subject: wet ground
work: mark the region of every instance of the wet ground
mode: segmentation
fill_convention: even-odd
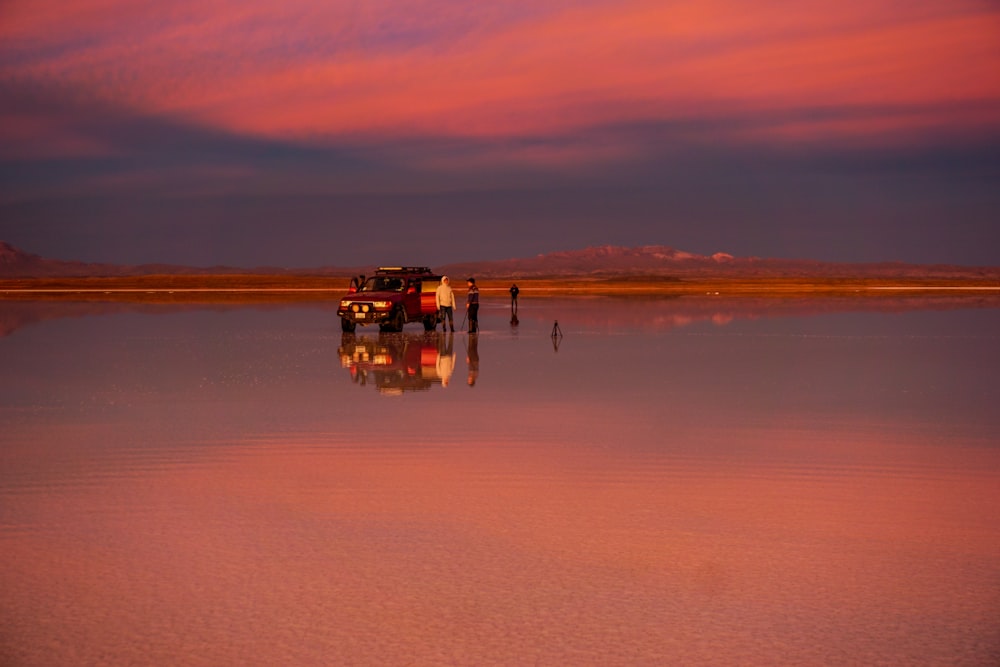
[[[418,324],[402,334],[343,334],[329,305],[234,307],[21,305],[3,312],[6,335],[0,341],[0,663],[18,665],[89,664],[816,664],[985,665],[1000,661],[1000,418],[996,405],[1000,359],[1000,310],[944,303],[916,308],[830,301],[770,302],[577,298],[522,301],[515,325],[505,302],[484,304],[481,335],[424,333]]]

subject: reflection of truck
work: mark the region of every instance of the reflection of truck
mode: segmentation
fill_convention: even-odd
[[[426,267],[379,267],[374,275],[366,280],[355,290],[341,298],[337,312],[340,317],[343,332],[354,332],[357,325],[378,324],[382,332],[400,332],[406,323],[419,321],[423,323],[425,331],[435,330],[438,316],[435,300],[435,292],[442,278]]]
[[[447,386],[454,367],[455,356],[452,345],[452,335],[442,334],[432,334],[393,336],[380,336],[375,339],[344,333],[338,352],[343,366],[349,370],[352,381],[360,385],[374,385],[381,394],[400,394],[405,391],[427,390],[435,384]]]

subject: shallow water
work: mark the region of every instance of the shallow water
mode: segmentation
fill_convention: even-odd
[[[516,328],[504,304],[485,303],[481,335],[342,333],[330,306],[206,308],[9,305],[0,353],[0,663],[15,665],[124,664],[506,664],[768,664],[990,665],[1000,662],[1000,573],[1000,308],[873,309],[870,301],[773,303],[584,299],[522,301]],[[557,319],[563,337],[549,336]]]

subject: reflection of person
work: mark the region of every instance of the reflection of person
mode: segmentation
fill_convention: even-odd
[[[509,290],[511,297],[511,316],[510,323],[512,327],[516,327],[519,323],[519,320],[517,316],[518,308],[518,300],[519,289],[515,282]]]
[[[443,387],[447,387],[454,370],[455,358],[455,354],[453,348],[453,335],[449,334],[446,336],[441,336],[438,341],[439,345],[438,354],[436,362],[436,371],[441,380]]]
[[[466,308],[469,322],[469,333],[478,333],[479,291],[474,278],[471,277],[467,279],[468,289]]]
[[[447,276],[443,276],[440,285],[436,288],[435,295],[435,302],[438,310],[443,332],[447,320],[450,327],[450,331],[454,332],[454,317],[453,312],[457,305],[453,290],[450,285],[450,281]]]
[[[468,341],[467,356],[468,375],[467,380],[468,386],[473,387],[478,379],[479,371],[478,336],[470,336]]]

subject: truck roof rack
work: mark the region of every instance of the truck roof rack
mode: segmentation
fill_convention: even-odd
[[[433,273],[429,267],[393,266],[395,267],[377,267],[376,274],[405,273],[424,273],[428,274]]]

